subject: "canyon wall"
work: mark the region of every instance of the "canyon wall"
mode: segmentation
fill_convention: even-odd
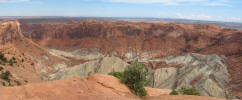
[[[97,52],[102,55],[94,56],[94,58],[99,58],[103,56],[115,56],[120,58],[127,62],[137,59],[142,59],[146,63],[151,63],[153,69],[162,68],[167,67],[165,63],[158,60],[171,56],[177,56],[189,53],[196,53],[209,55],[212,54],[223,55],[227,59],[222,61],[227,67],[231,80],[227,86],[232,89],[233,95],[242,96],[242,79],[241,75],[242,69],[242,32],[239,30],[221,28],[213,25],[201,24],[193,24],[171,23],[168,24],[164,23],[133,23],[121,21],[99,21],[87,20],[87,21],[63,23],[55,24],[57,23],[44,23],[38,24],[22,23],[21,29],[22,29],[24,36],[34,41],[43,47],[48,48],[53,51],[58,50],[72,53],[72,54],[79,55],[87,54],[86,52]],[[82,51],[82,53],[73,53],[76,49]],[[69,55],[68,57],[64,57],[64,59],[74,57]],[[175,69],[171,69],[170,72],[175,72]],[[78,56],[79,58],[84,56]],[[153,59],[148,61],[147,59]],[[60,54],[64,54],[59,52],[58,52]]]
[[[13,75],[12,79],[17,79],[25,84],[53,80],[57,80],[79,76],[86,77],[95,73],[106,74],[117,71],[120,72],[124,70],[128,63],[137,60],[147,65],[152,78],[151,83],[151,87],[165,89],[178,89],[182,87],[197,87],[203,96],[208,96],[228,98],[233,98],[232,94],[236,96],[241,96],[241,61],[241,31],[228,29],[224,29],[211,25],[192,25],[176,23],[177,24],[169,24],[159,23],[155,24],[139,23],[118,22],[100,21],[93,21],[73,22],[61,24],[28,24],[22,23],[22,25],[17,21],[4,21],[0,23],[0,50],[7,58],[16,57],[17,63],[12,66],[3,64],[3,69],[1,72],[9,70]],[[15,92],[18,96],[26,96],[26,94]],[[15,88],[18,90],[24,90],[21,88]],[[0,79],[1,83],[6,81]],[[0,88],[4,90],[9,88]],[[10,92],[15,90],[9,89]],[[11,80],[9,84],[13,83]],[[44,92],[42,96],[46,95]],[[32,98],[27,96],[26,98]]]

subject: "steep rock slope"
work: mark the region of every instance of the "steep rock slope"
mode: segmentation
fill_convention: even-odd
[[[61,61],[55,57],[49,54],[46,50],[41,48],[40,46],[33,42],[29,39],[25,38],[22,33],[20,28],[20,24],[17,20],[15,21],[10,21],[6,20],[1,22],[0,23],[0,52],[1,56],[0,65],[1,69],[0,72],[1,76],[0,83],[1,81],[1,86],[9,86],[25,84],[32,82],[38,82],[42,81],[41,77],[41,69],[50,65],[57,61]]]
[[[21,51],[30,55],[39,60],[43,61],[43,63],[47,64],[51,64],[53,62],[58,61],[58,59],[50,54],[44,49],[37,44],[33,42],[29,39],[24,37],[21,31],[20,24],[17,20],[13,21],[9,21],[8,20],[1,22],[0,38],[0,43],[3,45],[7,44],[11,44],[15,46],[15,47]]]

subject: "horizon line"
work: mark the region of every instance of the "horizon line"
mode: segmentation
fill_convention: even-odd
[[[129,17],[128,16],[126,17],[122,16],[120,17],[112,16],[114,17],[102,16],[31,16],[25,15],[27,16],[0,16],[0,19],[6,19],[2,17],[9,17],[9,18],[13,17],[13,18],[15,17],[17,19],[29,19],[26,17],[32,18],[30,17],[35,18],[45,18],[43,17],[49,18],[47,17],[51,18],[51,17],[55,18],[59,17],[70,18],[118,18],[122,19],[120,18],[135,19],[164,19],[179,20],[185,20],[196,21],[211,22],[216,22],[231,23],[241,23],[242,25],[242,22],[228,21],[221,21],[211,20],[195,19],[178,18],[160,17],[131,17],[133,16]],[[22,18],[17,18],[19,17],[24,17]],[[24,18],[25,17],[27,18]]]

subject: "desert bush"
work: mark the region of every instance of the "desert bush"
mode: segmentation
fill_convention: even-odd
[[[134,62],[130,65],[127,68],[123,73],[123,77],[121,79],[122,82],[126,84],[129,88],[133,90],[136,94],[137,95],[141,97],[143,97],[147,95],[147,91],[144,89],[144,85],[145,86],[149,85],[149,75],[147,70],[144,64],[140,63],[136,61]]]
[[[131,64],[132,65],[127,66],[127,67],[124,72],[112,72],[108,74],[111,75],[120,79],[122,83],[126,84],[126,86],[127,86],[137,95],[141,97],[143,97],[147,95],[147,92],[144,87],[145,86],[149,85],[149,75],[145,65],[136,61]]]
[[[172,90],[173,91],[169,94],[171,95],[178,95],[179,94],[178,91],[174,90]]]
[[[200,92],[195,88],[189,88],[181,87],[183,88],[179,89],[180,90],[178,91],[184,95],[195,95],[200,96]]]
[[[121,79],[123,76],[123,72],[112,72],[107,75],[109,75],[119,78],[121,81]]]
[[[4,73],[0,74],[0,78],[8,82],[10,82],[10,78],[11,74],[9,71],[5,71],[7,72],[2,72]]]
[[[17,62],[15,57],[12,57],[9,61],[9,65],[12,66],[13,66],[14,63],[18,63]]]
[[[21,82],[17,81],[19,80],[14,80],[14,81],[19,87],[21,84]]]
[[[11,60],[13,59],[9,60],[9,65],[12,66],[13,66],[13,61]]]
[[[4,69],[1,65],[0,67],[0,71],[2,71]]]
[[[14,86],[10,83],[9,82],[8,86],[12,87]]]
[[[24,59],[21,59],[21,62],[24,62]]]
[[[14,61],[17,59],[14,57],[10,58]]]
[[[7,58],[3,55],[5,54],[0,53],[0,60],[5,63],[7,62]]]
[[[5,82],[2,82],[2,86],[6,86]]]
[[[23,81],[26,83],[28,83],[28,81],[26,80]]]

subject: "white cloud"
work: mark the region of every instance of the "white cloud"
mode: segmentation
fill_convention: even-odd
[[[212,17],[205,14],[196,14],[198,15],[195,14],[187,15],[179,13],[176,13],[176,15],[178,18],[187,19],[197,19],[208,20],[212,19]]]
[[[11,3],[22,2],[26,2],[30,0],[0,0],[0,3]]]
[[[235,17],[225,17],[219,16],[215,17],[204,14],[188,14],[176,13],[176,17],[183,19],[187,19],[202,20],[217,21],[236,21],[234,22],[238,21],[241,21],[241,18]]]
[[[228,19],[228,20],[239,21],[241,20],[241,18],[233,17],[229,18]]]
[[[103,0],[101,1],[112,2],[127,3],[158,3],[166,5],[178,5],[184,3],[196,3],[205,5],[210,6],[225,6],[225,5],[227,6],[228,4],[225,4],[229,1],[227,0]]]
[[[229,0],[213,0],[215,1],[205,2],[205,5],[210,6],[229,6],[231,5],[227,4]]]

